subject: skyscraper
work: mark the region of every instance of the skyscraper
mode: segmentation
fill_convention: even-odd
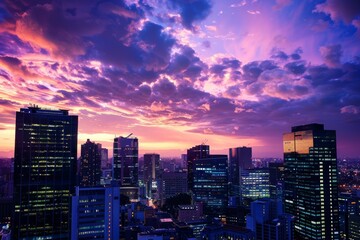
[[[120,186],[138,186],[138,138],[130,138],[130,135],[126,137],[119,137],[114,139],[113,152],[113,179],[120,180]]]
[[[91,142],[88,138],[86,143],[81,145],[80,169],[80,186],[95,186],[100,184],[101,172],[101,144],[96,144],[95,142]]]
[[[101,148],[101,168],[104,169],[108,168],[109,165],[108,150],[107,148]]]
[[[270,198],[276,199],[274,198],[282,199],[283,195],[284,174],[284,165],[285,164],[276,162],[277,163],[269,163],[269,184]]]
[[[292,127],[292,132],[283,135],[284,155],[284,188],[284,200],[285,212],[295,216],[295,238],[302,239],[339,239],[338,189],[337,174],[336,131],[332,130],[324,130],[323,124],[310,124],[308,125],[298,126]]]
[[[164,172],[161,177],[160,183],[158,187],[159,187],[159,193],[161,201],[163,202],[168,198],[180,193],[185,193],[188,191],[188,187],[187,176],[186,172]]]
[[[228,202],[228,187],[227,164],[227,155],[210,155],[206,158],[198,159],[194,162],[194,187],[193,189],[195,201],[204,202],[204,213],[208,215],[218,216],[225,213]]]
[[[42,109],[35,107],[22,108],[16,115],[15,153],[14,168],[14,202],[13,239],[70,239],[71,211],[71,197],[74,192],[76,183],[77,161],[77,141],[78,117],[69,115],[68,110],[52,110]]]
[[[238,147],[236,148],[230,148],[229,150],[229,154],[228,165],[230,189],[229,190],[230,196],[234,197],[236,200],[237,204],[239,204],[240,196],[240,180],[241,170],[248,169],[252,168],[252,148],[246,147]]]
[[[147,195],[148,197],[152,197],[153,190],[156,191],[157,185],[157,179],[159,178],[160,174],[160,155],[158,154],[152,153],[154,154],[144,154],[144,169],[143,173],[144,179],[144,184],[146,185]]]
[[[113,152],[113,179],[119,181],[121,194],[128,196],[130,200],[134,200],[138,199],[139,194],[138,173],[138,138],[130,138],[131,134],[126,137],[119,137],[114,139]]]
[[[194,169],[194,162],[198,159],[200,159],[205,158],[209,156],[209,149],[210,149],[209,145],[207,145],[201,144],[203,145],[198,145],[191,148],[187,150],[187,160],[188,180],[188,189],[192,191],[193,189],[194,181],[194,177],[193,173]]]

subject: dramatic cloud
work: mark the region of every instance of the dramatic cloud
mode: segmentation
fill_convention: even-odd
[[[354,19],[359,18],[360,14],[360,3],[359,1],[347,0],[328,0],[324,3],[316,5],[316,11],[321,12],[325,12],[323,13],[329,14],[334,21],[343,21],[348,24],[350,24]]]

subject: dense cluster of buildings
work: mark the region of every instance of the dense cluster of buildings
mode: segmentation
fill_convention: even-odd
[[[131,135],[124,137],[115,137],[112,151],[113,157],[109,158],[108,150],[98,143],[88,140],[81,145],[81,156],[77,159],[78,116],[69,115],[68,110],[48,110],[35,106],[21,109],[16,115],[15,156],[5,173],[1,172],[0,184],[0,222],[3,226],[0,232],[2,239],[187,239],[287,239],[360,239],[360,192],[353,191],[339,192],[335,130],[325,130],[323,124],[312,124],[293,127],[291,132],[283,135],[284,161],[268,163],[266,167],[255,168],[252,163],[252,149],[248,147],[229,148],[229,155],[212,155],[209,145],[201,144],[188,149],[186,154],[182,155],[180,164],[163,162],[158,153],[149,153],[139,158],[139,140]]]

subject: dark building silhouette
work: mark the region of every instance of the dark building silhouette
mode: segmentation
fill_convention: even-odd
[[[160,176],[160,155],[155,153],[150,153],[152,154],[144,154],[144,172],[143,170],[144,183],[146,187],[147,196],[150,197],[154,196],[152,191],[154,191],[157,189],[153,189],[153,183],[156,184],[158,179]]]
[[[80,169],[80,186],[95,186],[100,184],[101,174],[102,174],[101,169],[101,144],[96,144],[95,142],[91,142],[88,138],[87,142],[81,146]]]
[[[233,199],[233,204],[238,205],[240,204],[240,182],[241,170],[250,169],[252,166],[252,148],[246,147],[238,147],[236,148],[230,148],[229,151],[228,167],[229,177],[229,184],[230,182],[229,190],[229,194]]]
[[[77,163],[77,143],[78,117],[69,115],[68,110],[51,110],[41,109],[37,107],[22,108],[16,115],[15,153],[14,168],[14,215],[12,227],[12,239],[70,239],[71,211],[71,197],[74,192],[76,183]]]
[[[284,174],[284,164],[282,163],[269,163],[269,184],[270,198],[275,199],[282,199],[283,195]]]
[[[293,234],[294,230],[294,218],[292,215],[283,213],[281,199],[274,199],[264,198],[251,202],[251,212],[246,218],[246,222],[247,228],[253,231],[256,235],[256,239],[263,240],[293,240],[294,238]]]
[[[204,203],[204,213],[207,215],[218,216],[226,213],[226,208],[228,204],[228,186],[227,163],[227,155],[210,155],[206,158],[198,159],[194,161],[194,186],[193,190],[194,196],[195,201]]]
[[[189,191],[188,190],[187,176],[186,172],[163,172],[161,178],[158,188],[159,192],[159,196],[161,200],[161,202],[165,202],[166,199],[181,193],[185,193]]]
[[[291,133],[287,133],[283,135],[284,152],[284,165],[285,169],[284,182],[284,200],[285,212],[295,216],[295,239],[339,239],[339,223],[337,165],[336,138],[336,132],[333,130],[324,130],[323,124],[310,124],[306,125],[293,127]]]
[[[113,152],[113,179],[118,181],[120,185],[120,190],[121,194],[128,196],[132,200],[137,200],[139,196],[138,170],[138,138],[130,138],[131,134],[126,137],[119,137],[114,139]]]
[[[120,186],[138,186],[138,138],[132,138],[128,137],[119,137],[114,139],[113,154],[113,179],[120,181]]]
[[[194,180],[194,173],[193,175],[194,167],[194,162],[198,159],[207,158],[209,155],[210,147],[211,146],[202,144],[203,145],[198,145],[191,148],[187,150],[187,160],[188,180],[188,189],[192,191],[193,190]]]

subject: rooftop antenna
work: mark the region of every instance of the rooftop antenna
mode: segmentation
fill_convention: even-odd
[[[201,145],[205,145],[208,141],[208,139],[204,139]]]
[[[132,133],[131,133],[126,137],[124,138],[128,138],[134,134]]]

